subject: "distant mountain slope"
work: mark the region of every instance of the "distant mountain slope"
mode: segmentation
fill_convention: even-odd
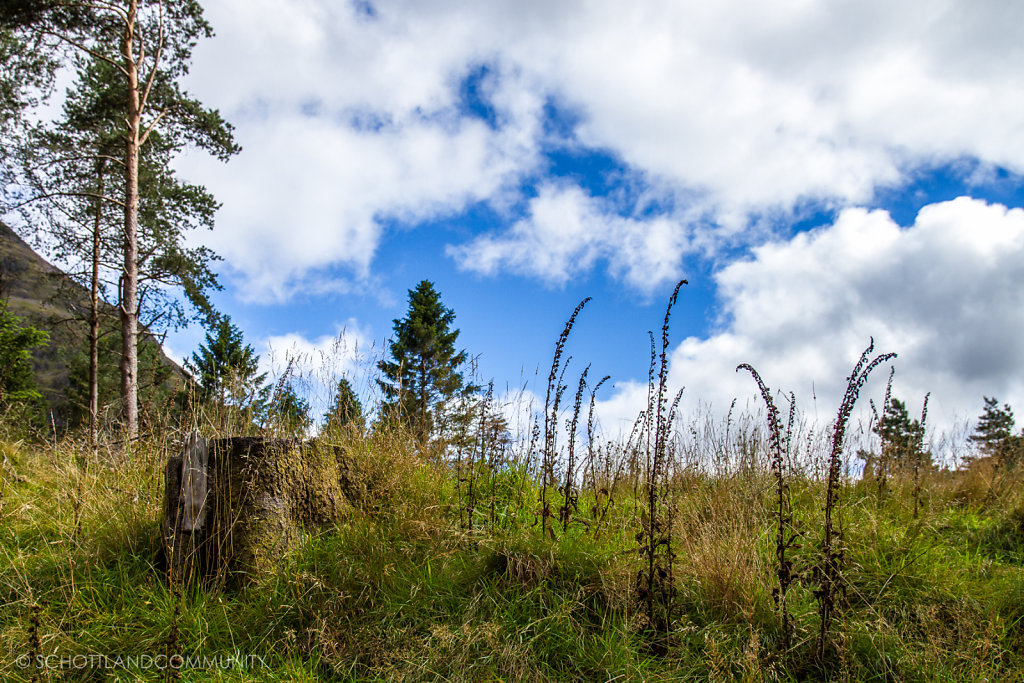
[[[58,424],[64,424],[67,413],[70,361],[74,355],[87,349],[89,292],[62,271],[42,258],[10,226],[0,223],[0,297],[7,299],[10,311],[23,318],[32,326],[50,333],[50,344],[36,351],[34,361],[37,383]],[[184,373],[180,367],[160,351],[161,361],[172,368],[176,383],[180,386]],[[114,316],[117,309],[105,302],[100,302],[106,316]]]

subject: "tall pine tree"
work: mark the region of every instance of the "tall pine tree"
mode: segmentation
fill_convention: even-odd
[[[394,337],[390,344],[391,359],[379,361],[378,366],[384,377],[377,381],[385,396],[380,410],[384,419],[397,420],[411,428],[422,443],[449,428],[460,417],[455,403],[457,398],[471,393],[477,389],[465,381],[461,370],[468,357],[464,350],[455,350],[459,331],[453,327],[456,314],[441,302],[440,295],[430,281],[424,280],[414,289],[409,291],[409,308],[405,318],[394,320]]]
[[[89,321],[90,355],[89,409],[90,441],[95,448],[98,430],[99,388],[99,334],[102,317],[119,309],[102,305],[112,290],[117,294],[116,307],[124,305],[125,288],[117,286],[121,273],[120,196],[124,196],[124,180],[119,157],[123,141],[118,103],[125,99],[123,83],[115,67],[100,59],[80,59],[76,84],[68,90],[61,120],[36,126],[28,131],[24,146],[17,150],[22,165],[18,180],[34,199],[21,206],[24,221],[74,280],[90,289],[90,309],[80,314]],[[139,204],[137,313],[142,329],[154,332],[177,327],[195,318],[209,321],[213,316],[207,292],[220,287],[209,266],[215,256],[205,247],[187,247],[186,232],[199,228],[212,228],[216,202],[204,188],[180,182],[172,173],[170,163],[174,150],[160,132],[154,132],[139,154]],[[182,302],[186,299],[197,315],[191,317]],[[72,288],[69,299],[77,301],[78,291]]]
[[[20,121],[22,113],[34,106],[42,99],[51,92],[58,63],[44,50],[39,50],[37,45],[21,36],[3,22],[0,22],[0,64],[4,65],[0,72],[0,133],[10,134]],[[4,9],[3,12],[14,14],[11,10]]]
[[[194,0],[135,0],[40,2],[21,1],[0,3],[0,37],[14,45],[32,45],[34,55],[46,55],[50,65],[88,57],[109,64],[121,85],[115,108],[122,143],[117,163],[123,180],[116,203],[122,211],[121,273],[118,279],[122,343],[121,372],[122,413],[128,438],[138,436],[138,366],[137,345],[140,306],[140,224],[140,158],[144,147],[161,137],[170,157],[186,147],[200,148],[224,160],[239,150],[232,139],[231,128],[216,111],[205,108],[181,89],[179,84],[188,71],[192,49],[200,38],[212,36],[212,30],[203,17],[200,5]],[[13,96],[6,105],[20,105],[25,99]]]

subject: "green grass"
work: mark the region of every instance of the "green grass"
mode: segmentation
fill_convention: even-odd
[[[275,570],[234,591],[186,590],[178,595],[156,567],[165,444],[146,445],[130,460],[106,456],[82,469],[75,462],[73,441],[51,446],[0,443],[4,479],[0,512],[0,679],[29,680],[33,672],[19,667],[18,658],[32,651],[32,605],[38,606],[38,655],[155,657],[172,651],[209,658],[250,657],[248,667],[183,669],[181,681],[502,680],[853,680],[857,681],[1012,680],[1024,673],[1024,577],[1020,481],[992,500],[969,496],[959,474],[929,477],[923,514],[915,521],[908,490],[897,489],[881,504],[867,485],[848,485],[843,492],[848,591],[833,637],[834,652],[825,663],[814,659],[818,623],[812,585],[797,583],[790,595],[796,646],[786,657],[777,652],[781,634],[774,604],[774,528],[770,513],[770,480],[754,473],[680,478],[674,489],[674,584],[672,632],[665,647],[654,647],[635,585],[640,566],[631,486],[621,486],[601,532],[575,523],[555,541],[542,535],[535,521],[537,491],[523,473],[504,472],[495,486],[495,528],[489,529],[490,485],[482,486],[472,534],[459,524],[460,501],[448,470],[421,462],[386,437],[351,445],[365,479],[348,519],[334,528],[309,533],[276,563]],[[794,509],[804,535],[796,555],[805,570],[812,564],[820,520],[821,485],[813,480],[793,481]],[[164,680],[166,670],[136,669],[49,669],[41,680]]]

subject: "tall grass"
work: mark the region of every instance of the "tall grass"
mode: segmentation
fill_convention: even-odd
[[[675,588],[673,573],[673,520],[674,514],[670,480],[672,455],[670,448],[671,415],[675,408],[669,408],[667,400],[669,328],[672,310],[677,300],[680,288],[687,282],[683,279],[675,287],[667,305],[661,332],[661,351],[656,393],[649,392],[648,418],[646,422],[649,430],[647,441],[649,448],[653,437],[653,451],[649,452],[644,482],[645,515],[641,515],[641,530],[638,534],[647,571],[638,574],[638,587],[641,597],[645,599],[649,626],[655,633],[660,632],[664,635],[657,643],[662,650],[667,644],[665,640],[672,628],[672,611]]]
[[[550,526],[551,506],[548,498],[550,490],[555,487],[557,480],[556,468],[558,456],[557,437],[559,429],[559,406],[566,387],[563,383],[564,374],[572,357],[563,366],[561,361],[566,343],[579,314],[591,299],[587,297],[578,304],[567,321],[556,342],[551,369],[548,377],[544,408],[544,428],[542,458],[540,464],[541,507],[540,512],[541,530],[555,536]]]
[[[608,378],[591,383],[591,367],[567,382],[569,334],[586,301],[575,309],[557,340],[542,413],[526,407],[528,438],[511,439],[495,415],[509,412],[489,386],[468,429],[452,443],[424,443],[400,424],[329,426],[317,438],[345,453],[340,476],[350,508],[343,522],[329,528],[308,529],[273,567],[243,588],[229,590],[169,583],[157,564],[163,465],[192,425],[166,425],[127,450],[114,444],[90,458],[86,438],[19,439],[9,423],[0,439],[0,679],[71,680],[119,676],[124,680],[367,680],[1011,680],[1024,669],[1024,475],[985,469],[891,471],[883,497],[875,480],[852,480],[841,465],[852,439],[845,426],[867,375],[891,356],[864,353],[852,372],[835,423],[820,429],[799,416],[791,394],[785,425],[773,394],[752,366],[747,365],[765,403],[762,413],[681,415],[668,381],[669,323],[679,286],[665,307],[660,346],[653,347],[647,405],[623,439],[605,438],[595,416],[596,394]],[[45,667],[47,656],[64,654],[145,655],[257,655],[257,663],[228,669],[59,670]],[[213,438],[220,416],[194,419]],[[576,384],[566,409],[567,383]]]

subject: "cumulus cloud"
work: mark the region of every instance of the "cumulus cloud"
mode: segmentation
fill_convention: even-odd
[[[1024,211],[964,197],[923,207],[912,226],[900,227],[883,211],[845,209],[833,224],[755,249],[752,258],[729,265],[715,275],[724,312],[718,332],[704,339],[687,337],[671,351],[671,379],[674,386],[686,386],[686,408],[693,411],[698,398],[724,414],[733,398],[756,407],[755,386],[747,374],[733,372],[739,363],[751,363],[774,390],[795,391],[800,407],[825,423],[835,415],[849,371],[872,335],[878,351],[897,352],[894,392],[917,410],[926,392],[931,392],[930,422],[938,429],[950,429],[957,418],[974,417],[980,412],[983,395],[994,395],[1015,405],[1024,400],[1024,388],[1017,379],[1024,368],[1024,288]],[[644,404],[646,387],[626,384],[603,407],[606,425],[631,421]],[[865,393],[879,402],[887,373],[881,371]],[[685,289],[678,305],[686,306]]]
[[[511,439],[521,450],[528,447],[531,439],[535,417],[543,412],[543,396],[539,396],[525,388],[513,389],[509,388],[502,392],[496,392],[494,398],[494,404],[499,414],[505,419]]]
[[[649,291],[679,277],[681,260],[687,244],[684,226],[665,218],[639,220],[618,216],[606,201],[589,196],[576,186],[563,187],[548,185],[541,188],[537,197],[530,201],[527,217],[516,223],[504,234],[481,236],[468,244],[447,249],[462,268],[485,274],[493,274],[503,269],[540,278],[550,283],[560,285],[592,268],[599,259],[607,262],[609,270],[640,291]]]
[[[357,392],[365,398],[373,392],[370,386],[373,363],[379,352],[364,329],[354,320],[350,320],[333,335],[323,335],[312,339],[295,332],[267,337],[260,346],[260,371],[268,373],[270,382],[276,382],[287,372],[296,389],[310,401],[312,417],[316,418],[324,412],[332,399],[338,383],[342,377],[348,378]]]
[[[912,168],[966,157],[1024,172],[1024,138],[1017,133],[1024,104],[1024,6],[1012,3],[919,0],[840,3],[794,1],[755,5],[743,2],[521,2],[404,1],[365,5],[309,0],[224,0],[207,8],[219,38],[199,44],[191,87],[204,101],[220,107],[235,124],[246,152],[224,169],[185,159],[183,169],[212,188],[225,205],[214,244],[251,285],[251,297],[284,298],[309,270],[339,263],[360,278],[369,269],[388,215],[409,223],[460,210],[472,201],[504,202],[521,180],[539,172],[538,156],[548,144],[605,149],[653,183],[684,195],[687,213],[625,224],[610,207],[578,199],[578,215],[609,233],[622,229],[635,237],[619,241],[647,267],[642,242],[679,239],[671,224],[696,214],[713,219],[697,224],[693,242],[714,249],[716,236],[746,229],[749,213],[789,209],[810,198],[844,206],[869,202],[878,187],[899,184]],[[543,220],[546,196],[526,221],[453,251],[459,257],[477,256],[485,270],[509,268],[559,282],[572,255],[591,266],[615,249],[607,239],[572,234],[579,244],[558,253],[546,269],[531,269],[524,260],[554,239]],[[491,69],[480,90],[494,112],[493,122],[466,115],[460,85],[481,64]],[[561,138],[541,124],[545,102],[560,101],[578,117],[573,130]],[[637,285],[635,264],[612,264],[625,279]],[[655,270],[679,267],[654,260]],[[643,230],[663,235],[646,240]]]
[[[225,256],[232,268],[244,274],[247,284],[246,298],[285,300],[311,272],[334,265],[347,266],[357,277],[366,278],[382,234],[381,219],[389,217],[415,221],[454,211],[472,200],[488,197],[500,190],[513,155],[501,138],[492,138],[483,122],[459,121],[452,129],[434,121],[416,119],[383,131],[368,132],[323,119],[295,114],[270,118],[256,126],[241,126],[238,138],[245,148],[242,158],[228,166],[198,158],[184,161],[187,175],[209,178],[223,207],[218,218],[218,230],[203,237],[207,244]]]

